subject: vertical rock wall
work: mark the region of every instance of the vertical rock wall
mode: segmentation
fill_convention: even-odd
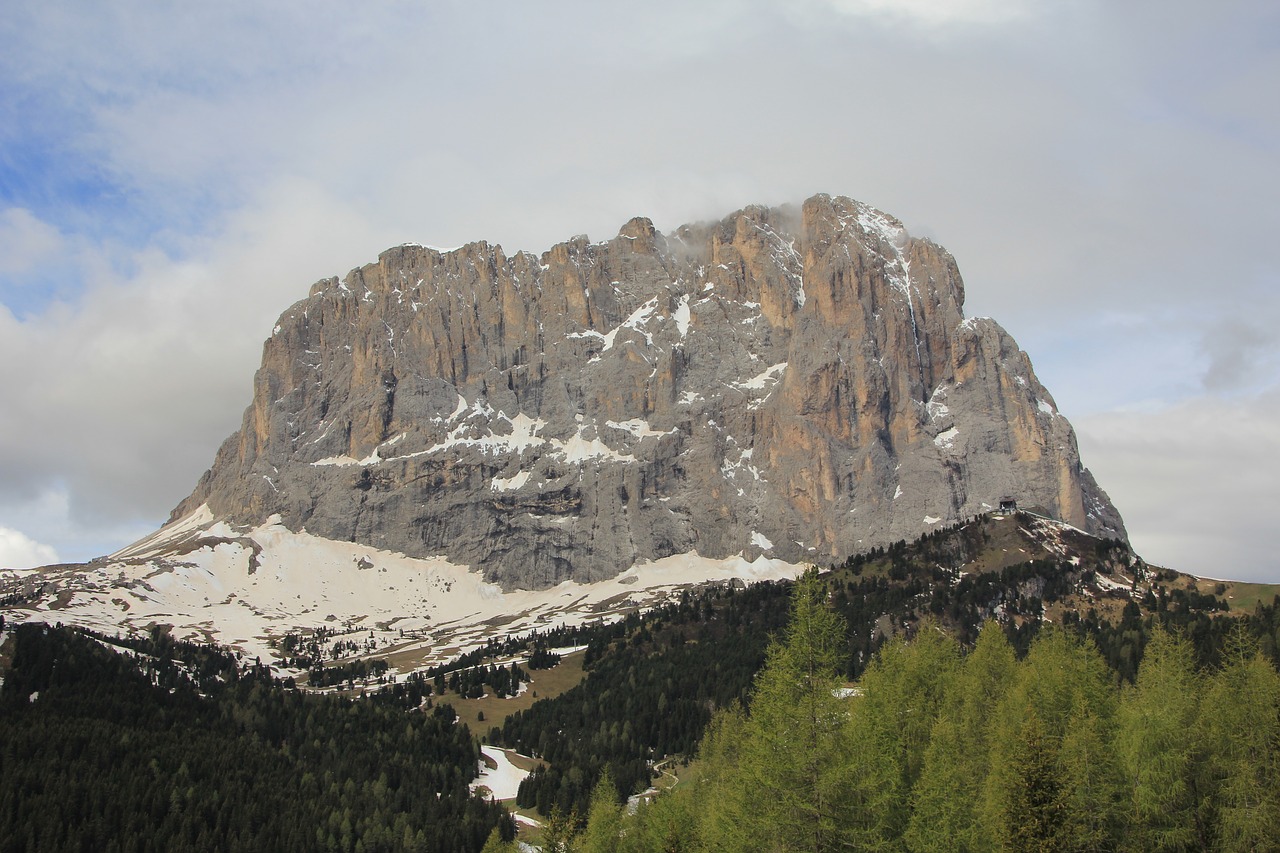
[[[797,208],[748,207],[717,223],[685,226],[666,236],[636,218],[607,243],[576,237],[538,256],[477,242],[447,253],[417,246],[398,246],[343,278],[322,281],[281,317],[265,349],[241,430],[227,440],[193,494],[173,511],[178,518],[207,503],[218,518],[251,525],[277,513],[290,528],[422,556],[444,554],[511,588],[611,577],[637,561],[695,550],[708,557],[763,553],[790,560],[831,560],[981,512],[1009,494],[1094,534],[1124,537],[1120,516],[1080,463],[1073,431],[1012,339],[994,321],[963,319],[964,287],[954,260],[941,246],[909,236],[896,219],[856,201],[819,195]]]

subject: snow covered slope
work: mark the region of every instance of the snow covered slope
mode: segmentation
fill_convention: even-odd
[[[157,624],[171,626],[174,637],[228,645],[267,662],[277,662],[273,641],[290,632],[327,628],[336,640],[354,640],[363,650],[394,651],[403,672],[440,661],[483,644],[490,637],[616,617],[619,612],[660,602],[675,591],[706,582],[753,582],[795,577],[801,566],[760,556],[752,562],[741,556],[712,561],[691,553],[640,563],[608,581],[590,584],[567,581],[549,589],[504,591],[477,572],[441,557],[421,558],[287,530],[275,517],[252,529],[234,529],[203,508],[98,563],[0,572],[0,588],[5,596],[16,596],[18,607],[6,612],[6,618],[76,624],[106,632],[146,631]]]

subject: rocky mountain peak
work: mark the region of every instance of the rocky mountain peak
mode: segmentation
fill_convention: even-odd
[[[416,245],[397,246],[343,277],[322,280],[282,315],[266,345],[249,409],[194,492],[174,510],[174,521],[206,507],[213,517],[233,525],[256,525],[275,515],[290,529],[420,557],[443,555],[510,589],[610,578],[638,563],[693,551],[706,558],[769,556],[793,562],[836,559],[972,515],[1012,494],[1094,534],[1123,537],[1121,519],[1079,460],[1074,434],[1014,341],[994,321],[963,318],[964,288],[954,259],[941,246],[910,236],[898,219],[852,199],[817,195],[798,207],[747,207],[717,222],[686,225],[666,235],[638,216],[605,243],[577,236],[538,255],[478,242],[447,252]]]

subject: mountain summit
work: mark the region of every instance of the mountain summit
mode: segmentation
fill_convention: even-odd
[[[421,558],[443,556],[507,590],[611,579],[636,564],[691,552],[708,559],[769,557],[792,563],[834,560],[982,512],[1009,495],[1097,536],[1125,537],[1121,517],[1080,461],[1074,432],[1011,337],[994,320],[963,317],[964,287],[952,255],[928,240],[911,237],[897,219],[855,200],[818,195],[796,208],[747,207],[715,223],[684,226],[664,236],[646,218],[633,219],[606,243],[575,237],[538,256],[480,242],[449,251],[408,244],[383,252],[377,262],[321,282],[281,316],[268,342],[241,429],[224,442],[212,467],[170,520],[214,519],[239,530],[272,521],[292,531]]]

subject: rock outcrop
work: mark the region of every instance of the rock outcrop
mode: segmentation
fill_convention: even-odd
[[[992,320],[963,318],[964,287],[952,255],[927,240],[910,237],[896,219],[856,201],[820,195],[795,208],[748,207],[717,223],[686,226],[664,236],[646,219],[632,219],[607,243],[576,237],[538,256],[478,242],[447,252],[411,244],[388,250],[375,263],[313,285],[309,296],[285,312],[268,341],[241,429],[227,440],[193,494],[173,511],[176,520],[207,504],[217,519],[255,525],[276,513],[288,528],[419,556],[446,555],[510,589],[610,578],[637,562],[692,551],[713,559],[740,553],[825,562],[973,515],[1012,495],[1092,534],[1124,538],[1121,518],[1079,460],[1075,435],[1011,337]]]

